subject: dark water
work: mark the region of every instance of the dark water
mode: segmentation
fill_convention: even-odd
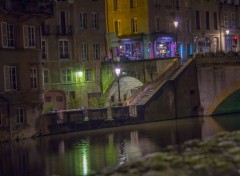
[[[44,137],[16,142],[0,144],[0,176],[6,176],[10,175],[17,176],[67,176],[88,175],[91,170],[99,171],[106,167],[120,164],[137,159],[137,158],[151,153],[156,152],[160,149],[172,144],[179,144],[184,142],[184,141],[196,138],[205,138],[222,131],[231,131],[240,129],[240,114],[236,114],[234,115],[220,116],[212,118],[211,117],[203,118],[185,119],[173,121],[158,122],[117,128],[113,129],[100,130],[91,132],[77,133]]]

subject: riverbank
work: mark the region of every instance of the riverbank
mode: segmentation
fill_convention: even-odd
[[[110,168],[106,169],[102,172],[94,175],[103,176],[101,175],[114,176],[139,176],[137,175],[146,176],[199,176],[233,176],[240,175],[240,130],[235,132],[223,132],[213,137],[203,140],[197,139],[188,141],[178,146],[169,146],[165,149],[157,153],[151,154],[133,162],[126,163],[120,166],[116,166],[115,168]]]

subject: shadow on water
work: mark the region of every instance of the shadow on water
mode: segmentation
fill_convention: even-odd
[[[168,145],[172,145],[179,144],[191,139],[206,137],[217,133],[217,132],[231,129],[235,130],[239,129],[240,125],[237,125],[240,120],[240,115],[230,118],[222,117],[195,118],[158,122],[150,123],[98,130],[92,131],[58,135],[38,138],[20,141],[19,142],[13,141],[11,147],[8,143],[0,144],[0,175],[9,176],[7,175],[30,176],[44,176],[59,175],[64,176],[69,175],[73,176],[78,175],[89,175],[90,171],[99,171],[106,167],[120,164],[131,161],[148,154],[159,151]],[[232,125],[232,127],[227,127]]]

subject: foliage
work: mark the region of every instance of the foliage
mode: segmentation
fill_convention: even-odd
[[[107,98],[104,96],[100,96],[96,97],[91,97],[89,100],[90,106],[93,108],[100,108],[105,107],[105,105]]]
[[[52,103],[44,103],[43,109],[43,113],[48,113],[54,110],[54,104]]]
[[[71,109],[79,109],[77,108],[81,107],[81,102],[82,98],[80,96],[76,97],[73,97],[69,96],[68,103],[68,108]]]

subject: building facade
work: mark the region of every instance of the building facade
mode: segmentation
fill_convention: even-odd
[[[0,66],[0,82],[2,83],[0,86],[0,127],[1,131],[0,136],[1,141],[7,140],[13,138],[13,139],[29,137],[36,133],[36,120],[41,116],[42,110],[42,105],[44,101],[43,96],[42,72],[41,57],[40,59],[41,49],[41,32],[40,25],[46,18],[50,17],[52,10],[52,3],[49,1],[44,1],[28,0],[24,1],[10,0],[0,0],[0,21],[1,25],[0,32],[0,59],[1,57]]]
[[[75,1],[67,0],[58,0],[55,5],[54,18],[46,20],[42,26],[42,60],[44,64],[44,69],[43,73],[44,77],[44,87],[45,105],[44,110],[47,111],[54,109],[62,109],[88,107],[93,106],[95,99],[100,99],[101,97],[100,68],[101,62],[106,56],[105,47],[105,19],[104,0],[90,1],[79,0]]]

